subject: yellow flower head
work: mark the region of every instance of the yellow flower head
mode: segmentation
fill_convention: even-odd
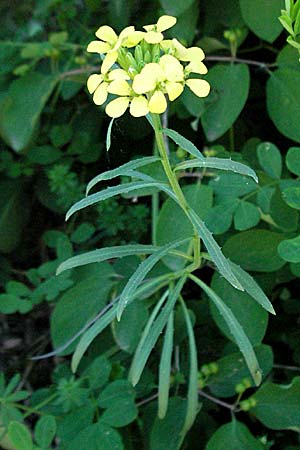
[[[177,20],[176,18],[172,16],[164,15],[159,18],[157,24],[147,25],[143,27],[146,31],[144,38],[147,43],[151,44],[155,44],[159,43],[163,40],[163,36],[162,32],[172,27],[176,24]]]

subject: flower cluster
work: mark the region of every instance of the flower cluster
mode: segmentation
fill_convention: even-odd
[[[118,36],[110,26],[102,26],[97,30],[96,35],[99,40],[93,41],[88,45],[87,51],[105,56],[101,65],[101,73],[90,75],[87,84],[88,90],[93,96],[93,101],[98,105],[105,103],[109,93],[118,96],[106,105],[106,113],[113,118],[121,117],[129,106],[130,113],[135,117],[145,116],[148,112],[159,114],[163,113],[167,107],[166,95],[171,102],[179,97],[187,85],[198,97],[206,97],[211,89],[208,81],[198,78],[191,78],[191,73],[203,75],[207,73],[207,68],[202,62],[205,56],[203,50],[197,47],[185,48],[177,39],[165,40],[162,32],[174,26],[176,22],[175,17],[165,15],[159,18],[156,24],[144,26],[144,31],[136,31],[133,26],[126,27]]]

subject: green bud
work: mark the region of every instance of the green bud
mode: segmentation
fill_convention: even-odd
[[[240,383],[235,386],[235,391],[237,394],[241,394],[245,392],[246,388],[245,388],[244,384]]]
[[[218,372],[219,368],[217,363],[213,362],[208,364],[211,374],[216,374]]]
[[[252,397],[247,400],[250,402],[251,408],[255,407],[257,404],[257,400],[256,402],[255,398]]]
[[[249,388],[252,387],[252,384],[250,379],[248,378],[244,378],[241,383],[242,383],[247,390]]]
[[[179,146],[176,152],[177,157],[181,159],[185,158],[186,154],[186,151],[180,147]]]
[[[152,61],[154,62],[158,62],[160,58],[160,45],[158,44],[154,44],[152,48]]]
[[[132,54],[128,51],[126,54],[126,59],[129,65],[129,66],[133,67],[136,71],[138,71],[138,67],[136,62]]]
[[[144,55],[144,59],[145,63],[150,63],[152,59],[151,54],[149,50],[147,50]]]
[[[206,364],[201,367],[201,372],[206,376],[207,376],[211,375],[211,371],[208,364]]]
[[[142,45],[138,45],[135,47],[134,56],[136,61],[138,65],[143,61],[143,52],[141,46]]]
[[[241,402],[240,405],[241,409],[246,412],[250,410],[251,409],[251,405],[249,401],[250,400],[245,400]]]

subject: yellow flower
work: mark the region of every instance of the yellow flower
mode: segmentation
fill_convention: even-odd
[[[147,43],[151,44],[155,44],[159,43],[163,40],[163,36],[162,32],[172,27],[176,24],[177,20],[176,18],[172,16],[164,15],[159,18],[156,24],[148,25],[144,26],[143,28],[147,31],[145,34],[144,39]]]
[[[90,94],[93,94],[93,100],[96,105],[102,105],[106,101],[108,94],[108,88],[111,82],[119,80],[129,80],[130,78],[127,73],[127,72],[121,69],[116,69],[107,74],[93,74],[88,78],[87,85],[88,90]]]
[[[175,37],[173,40],[165,40],[160,43],[161,47],[166,54],[172,55],[179,60],[185,62],[189,62],[189,64],[185,67],[185,71],[188,73],[192,72],[202,74],[206,74],[207,70],[206,66],[202,62],[205,57],[205,55],[202,49],[198,47],[193,47],[187,48],[182,45]]]

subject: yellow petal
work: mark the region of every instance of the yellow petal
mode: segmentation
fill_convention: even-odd
[[[159,65],[160,64],[154,63],[149,63],[142,69],[141,73],[135,76],[133,82],[132,88],[137,94],[141,94],[149,92],[155,89],[158,79],[161,74],[162,70]]]
[[[163,93],[159,90],[155,91],[150,100],[148,104],[148,107],[150,112],[160,114],[164,112],[167,108],[167,102]]]
[[[118,56],[118,52],[116,50],[115,52],[109,53],[106,55],[102,63],[101,69],[101,73],[105,75],[108,71],[116,61]]]
[[[129,104],[129,98],[127,97],[120,97],[116,99],[107,104],[107,105],[105,110],[107,115],[113,118],[116,118],[122,116],[125,112]]]
[[[168,82],[166,84],[166,90],[168,94],[170,101],[173,101],[180,96],[184,89],[182,83]]]
[[[161,32],[166,30],[172,27],[176,24],[177,20],[175,17],[166,15],[162,15],[158,20],[157,25],[157,30]]]
[[[205,55],[202,49],[198,47],[191,47],[187,49],[187,54],[185,59],[182,60],[184,61],[202,61],[205,57]]]
[[[110,93],[121,96],[126,96],[130,95],[131,91],[129,84],[124,80],[120,79],[116,79],[109,84],[107,91]]]
[[[206,80],[196,79],[191,79],[186,81],[187,86],[191,89],[193,93],[199,97],[205,97],[209,94],[210,90],[210,86],[208,82]]]
[[[150,44],[155,44],[160,43],[163,39],[163,34],[159,32],[153,31],[149,31],[145,34],[144,39],[145,41]]]
[[[173,56],[169,55],[163,55],[160,59],[159,64],[162,68],[165,75],[165,78],[169,81],[183,81],[184,77],[184,69],[180,62]]]
[[[134,33],[135,29],[134,26],[129,26],[125,28],[121,31],[121,32],[119,36],[120,37],[118,38],[122,40],[131,34]]]
[[[164,52],[167,53],[170,51],[174,50],[174,46],[172,40],[164,40],[160,42],[160,45]]]
[[[107,92],[108,83],[104,82],[100,84],[100,85],[95,91],[93,96],[93,100],[96,105],[102,105],[106,100],[108,95]]]
[[[142,27],[147,31],[151,31],[155,30],[156,24],[149,24],[151,25],[146,25]]]
[[[176,51],[175,54],[178,59],[184,61],[187,56],[187,48],[182,45],[176,38],[173,38],[173,44]]]
[[[141,31],[134,31],[134,32],[127,36],[125,40],[123,42],[122,46],[130,48],[135,46],[139,43],[141,42],[145,35],[145,33]]]
[[[108,43],[104,42],[97,41],[94,41],[90,42],[87,48],[87,51],[93,53],[105,54],[106,53],[111,49],[111,47]]]
[[[93,74],[88,78],[87,83],[87,87],[90,94],[92,94],[97,88],[101,83],[103,80],[103,76],[98,74]]]
[[[135,117],[141,117],[146,115],[149,111],[148,106],[148,102],[146,98],[142,96],[138,96],[140,97],[134,97],[130,105],[130,114]]]
[[[189,72],[191,72],[201,74],[206,74],[208,71],[207,67],[200,61],[192,61],[184,68]]]
[[[130,78],[128,74],[125,70],[121,69],[115,69],[111,71],[110,71],[108,75],[109,80],[129,80]]]
[[[117,41],[118,37],[114,30],[110,27],[106,25],[102,26],[101,26],[95,33],[98,38],[110,44],[114,44]]]

